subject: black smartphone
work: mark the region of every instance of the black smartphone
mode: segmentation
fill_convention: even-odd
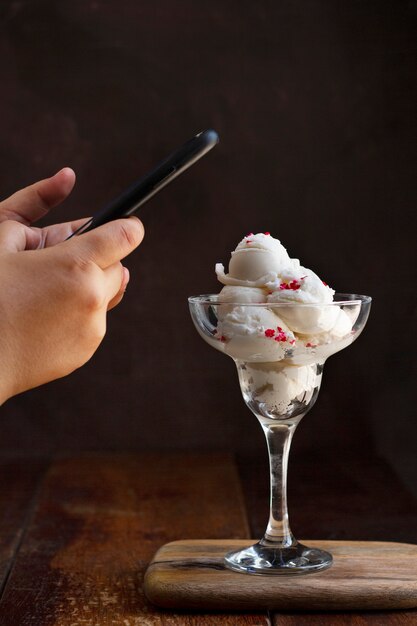
[[[215,146],[219,140],[218,134],[213,130],[204,130],[188,141],[156,166],[153,170],[134,183],[103,209],[92,217],[72,234],[67,239],[91,230],[110,221],[133,214],[146,202]]]

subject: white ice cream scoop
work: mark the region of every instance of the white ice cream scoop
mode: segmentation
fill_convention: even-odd
[[[219,281],[226,285],[244,286],[251,287],[266,287],[277,284],[277,280],[278,274],[283,267],[291,264],[291,260],[286,250],[277,239],[275,239],[268,234],[259,233],[255,235],[249,234],[243,239],[232,253],[229,265],[229,274],[225,273],[223,264],[216,264],[216,271]]]
[[[229,265],[229,271],[227,275],[222,264],[216,264],[216,271],[219,281],[225,285],[220,294],[221,301],[246,304],[251,303],[271,303],[271,313],[279,307],[279,325],[286,328],[294,333],[302,335],[301,339],[308,342],[310,337],[314,337],[317,344],[317,337],[322,336],[318,343],[324,343],[337,337],[343,337],[350,332],[353,322],[341,308],[333,303],[334,290],[325,283],[311,270],[302,266],[298,259],[291,259],[283,245],[268,233],[249,234],[242,239],[232,253]],[[245,328],[244,314],[248,315],[247,328],[252,327],[256,316],[246,307],[240,312],[239,322],[235,319],[223,320],[227,323],[231,322],[233,327]],[[220,317],[226,316],[235,310],[225,305],[219,312]],[[238,335],[247,338],[253,334],[243,332]],[[265,318],[270,314],[261,308],[262,314]],[[250,351],[247,345],[242,349],[245,353]],[[242,337],[239,345],[244,346]],[[326,337],[326,333],[332,334]]]
[[[315,388],[320,387],[321,377],[315,364],[298,366],[290,365],[284,362],[276,363],[247,363],[241,364],[238,370],[243,392],[254,398],[258,404],[263,404],[267,407],[269,412],[284,415],[293,402],[302,401],[308,393],[313,392]]]
[[[239,303],[242,304],[248,304],[265,303],[267,298],[267,294],[266,290],[259,288],[255,288],[231,285],[225,285],[219,293],[219,301],[222,303],[233,303],[231,304],[222,304],[217,307],[217,314],[219,319],[223,319],[225,315],[233,310],[235,304]]]
[[[224,344],[224,351],[234,358],[249,361],[277,361],[284,358],[286,350],[290,349],[295,341],[294,335],[283,321],[269,309],[259,306],[241,306],[237,305],[224,314],[218,312],[219,318],[217,329],[216,338]]]

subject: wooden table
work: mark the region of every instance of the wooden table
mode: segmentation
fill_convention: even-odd
[[[263,456],[235,460],[230,455],[219,453],[151,453],[138,455],[116,454],[94,454],[46,460],[2,458],[0,462],[1,489],[0,496],[0,626],[267,626],[417,625],[417,611],[354,613],[243,613],[217,614],[172,613],[155,609],[147,603],[142,591],[143,574],[153,554],[163,543],[182,538],[243,538],[263,533],[267,512],[267,466]],[[417,541],[417,504],[386,464],[380,460],[348,457],[345,452],[322,458],[296,459],[290,467],[290,509],[295,535],[313,538]]]

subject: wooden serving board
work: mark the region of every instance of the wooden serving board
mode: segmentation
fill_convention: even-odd
[[[391,542],[327,541],[302,540],[306,545],[324,549],[332,553],[334,560],[332,567],[322,572],[305,575],[291,575],[263,576],[237,573],[224,568],[223,557],[226,552],[247,546],[255,542],[248,540],[185,540],[167,543],[156,553],[146,572],[143,590],[150,602],[160,607],[176,609],[245,610],[276,609],[283,610],[356,610],[401,609],[417,607],[417,545]]]

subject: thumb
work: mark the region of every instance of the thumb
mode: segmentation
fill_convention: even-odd
[[[123,259],[135,249],[142,241],[144,234],[144,229],[143,225],[137,217],[131,216],[132,217],[119,219],[109,222],[81,235],[72,238],[59,245],[67,245],[68,249],[76,250],[79,257],[87,261],[91,261],[95,263],[103,269]]]
[[[16,252],[28,249],[34,249],[38,248],[41,241],[41,235],[39,230],[32,229],[19,222],[12,220],[7,220],[0,223],[0,253],[11,252]]]

